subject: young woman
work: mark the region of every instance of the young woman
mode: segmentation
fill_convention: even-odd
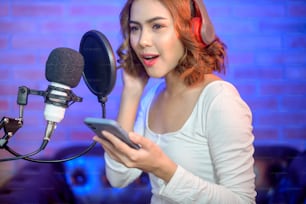
[[[149,173],[153,195],[150,203],[201,203],[232,203],[255,203],[255,191],[253,165],[253,151],[252,116],[248,106],[240,97],[234,86],[218,77],[213,72],[224,72],[225,45],[216,37],[211,23],[201,0],[128,0],[121,13],[121,26],[124,40],[118,51],[120,65],[124,68],[123,77],[124,85],[118,117],[118,121],[124,129],[128,130],[130,139],[142,147],[138,150],[132,149],[108,132],[103,132],[109,141],[103,140],[95,136],[94,140],[102,144],[105,151],[106,169],[107,177],[112,186],[123,187],[134,181],[143,171]],[[142,96],[149,77],[164,79]]]

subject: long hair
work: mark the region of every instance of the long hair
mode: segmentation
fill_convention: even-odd
[[[205,75],[214,72],[225,72],[226,46],[218,37],[211,43],[209,45],[205,45],[197,40],[192,28],[191,23],[192,16],[190,6],[190,0],[157,0],[160,2],[168,9],[173,18],[174,26],[185,49],[185,54],[179,61],[178,65],[176,66],[175,71],[184,81],[186,85],[191,86],[203,81]],[[125,71],[134,76],[140,76],[146,75],[145,69],[133,50],[130,44],[130,32],[129,28],[130,12],[134,0],[128,0],[120,13],[120,22],[123,41],[117,50],[119,66],[125,69]],[[195,8],[196,16],[201,16],[199,9]]]

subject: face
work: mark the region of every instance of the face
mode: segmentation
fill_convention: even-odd
[[[174,69],[183,55],[184,53],[184,49],[183,45],[179,39],[175,29],[173,19],[169,11],[162,3],[157,0],[135,0],[132,5],[131,10],[129,27],[130,25],[130,42],[131,46],[144,66],[149,76],[159,78],[164,77]]]

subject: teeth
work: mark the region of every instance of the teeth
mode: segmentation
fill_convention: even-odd
[[[147,59],[152,59],[156,57],[154,56],[147,56],[143,58]]]

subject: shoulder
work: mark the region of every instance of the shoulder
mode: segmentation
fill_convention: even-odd
[[[221,80],[216,80],[211,82],[203,89],[203,93],[204,92],[209,95],[213,95],[216,96],[222,94],[226,94],[239,96],[239,93],[236,87],[231,83],[227,81]]]
[[[232,83],[222,80],[215,80],[206,85],[202,91],[202,92],[199,99],[207,101],[211,103],[216,100],[220,100],[234,97],[241,98],[239,93],[237,89]]]
[[[232,83],[222,80],[218,80],[210,83],[204,88],[199,99],[200,103],[205,107],[208,112],[217,112],[215,111],[226,113],[230,113],[234,114],[238,112],[250,113],[251,112],[249,107],[247,103],[242,99],[237,89]]]

